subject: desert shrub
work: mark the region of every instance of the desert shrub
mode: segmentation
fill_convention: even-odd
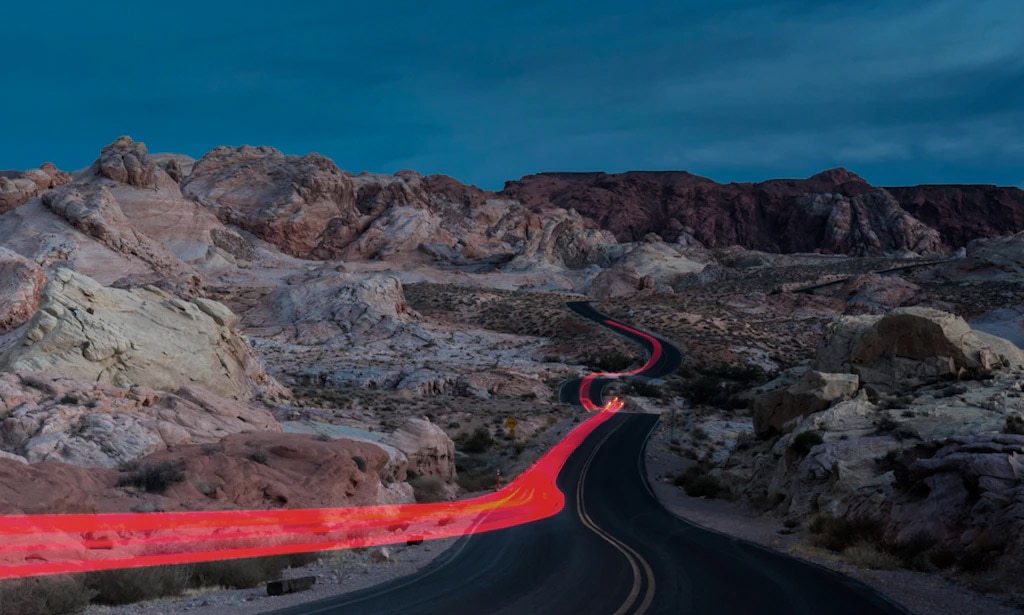
[[[881,434],[892,432],[900,426],[900,423],[887,416],[885,416],[875,423],[876,433]]]
[[[196,564],[190,580],[190,587],[220,587],[241,589],[255,587],[265,582],[279,578],[284,569],[311,563],[319,557],[315,554],[295,554],[205,562]]]
[[[483,453],[490,449],[494,442],[493,437],[488,429],[483,426],[479,426],[462,443],[462,451],[469,453]]]
[[[704,405],[719,406],[725,403],[728,398],[728,393],[722,385],[722,379],[706,375],[702,375],[695,380],[686,384],[683,389],[683,394],[692,405]]]
[[[266,464],[268,458],[266,454],[262,451],[254,449],[249,453],[248,458],[252,461],[256,463],[262,464]]]
[[[0,615],[67,615],[79,613],[85,610],[96,593],[87,587],[80,578],[71,576],[53,576],[0,581]]]
[[[884,551],[880,550],[874,545],[861,543],[850,546],[843,550],[843,554],[852,564],[865,568],[880,570],[893,570],[898,568],[901,561],[894,556]]]
[[[664,397],[664,392],[662,387],[645,382],[639,381],[631,382],[630,389],[630,393],[638,396],[652,398],[660,399]]]
[[[293,554],[217,561],[189,564],[110,570],[87,573],[81,576],[82,583],[93,595],[93,602],[111,605],[127,604],[169,596],[179,595],[187,589],[205,587],[250,588],[280,577],[283,569],[310,564],[319,559],[320,553],[299,553]]]
[[[120,569],[91,572],[84,575],[84,583],[95,595],[92,601],[102,604],[115,605],[126,604],[180,594],[191,586],[190,582],[193,571],[192,565],[178,565]]]
[[[820,432],[813,430],[807,430],[796,435],[790,445],[790,449],[800,456],[804,456],[808,454],[812,448],[824,442],[823,436]]]
[[[332,437],[326,434],[316,434],[318,435],[314,436],[314,440],[323,442],[327,442],[334,441]]]
[[[626,371],[633,364],[635,357],[616,350],[610,350],[599,355],[592,355],[583,362],[588,366],[597,371],[612,372],[616,373]]]
[[[1024,435],[1024,417],[1015,414],[1007,416],[1002,432],[1003,434]]]
[[[880,522],[876,519],[864,517],[852,519],[827,515],[822,515],[815,518],[810,525],[809,529],[812,535],[811,541],[814,545],[834,551],[841,552],[852,546],[860,544],[879,544],[882,537],[882,527]]]
[[[693,440],[698,441],[704,441],[708,439],[709,435],[706,430],[701,427],[697,427],[692,430],[691,436]]]
[[[162,462],[158,464],[150,464],[127,466],[130,473],[126,476],[120,478],[115,486],[120,487],[130,486],[140,488],[150,493],[163,493],[170,485],[183,481],[185,477],[184,473],[172,462]]]
[[[489,490],[494,489],[497,480],[496,475],[496,469],[493,465],[482,459],[471,457],[459,458],[456,463],[457,477],[457,483],[464,489],[471,492]]]
[[[352,456],[352,459],[355,463],[360,472],[366,473],[367,469],[367,463],[365,459],[361,456]]]
[[[434,503],[442,500],[441,493],[442,495],[443,482],[440,478],[432,476],[426,476],[409,480],[408,483],[413,487],[415,499],[417,503]]]
[[[706,474],[710,468],[707,464],[699,463],[688,468],[682,473],[676,476],[674,480],[674,485],[683,487],[687,494],[692,497],[697,497],[716,498],[722,493],[723,489],[718,480]]]

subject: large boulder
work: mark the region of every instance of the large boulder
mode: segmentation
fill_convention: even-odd
[[[808,369],[798,381],[788,386],[784,386],[756,395],[753,401],[753,421],[755,433],[758,437],[766,437],[775,434],[787,432],[797,425],[803,418],[826,409],[838,401],[851,398],[858,391],[859,381],[857,375],[840,373],[825,373]]]
[[[435,476],[447,482],[454,482],[456,478],[454,443],[441,428],[424,418],[409,418],[399,429],[383,438],[380,443],[392,446],[404,453],[409,460],[409,468],[421,476]]]
[[[190,302],[173,297],[154,287],[125,290],[104,287],[92,279],[68,269],[58,269],[44,292],[40,309],[29,323],[23,337],[0,357],[0,371],[44,371],[124,386],[141,385],[160,390],[175,391],[184,386],[200,385],[224,397],[246,401],[259,392],[282,396],[287,392],[266,374],[247,342],[236,330],[237,317],[219,302],[198,298]]]
[[[859,376],[862,384],[880,392],[908,389],[944,378],[979,374],[1006,368],[1024,367],[1024,353],[1009,341],[971,328],[963,319],[955,315],[928,308],[911,307],[895,309],[882,316],[863,316],[845,317],[833,325],[818,349],[814,368],[820,371],[853,373]]]
[[[634,295],[643,288],[643,280],[634,269],[626,267],[618,267],[610,269],[602,270],[593,280],[587,292],[588,296],[597,299],[606,299],[620,297],[626,297]]]
[[[38,308],[47,279],[44,270],[33,262],[6,248],[0,246],[0,335],[19,326],[31,318]]]

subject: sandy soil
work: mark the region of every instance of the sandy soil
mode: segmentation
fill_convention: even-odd
[[[672,485],[672,478],[684,470],[689,462],[679,455],[668,450],[666,433],[656,433],[648,444],[646,462],[649,481],[656,496],[669,511],[686,520],[715,531],[747,540],[855,578],[918,615],[1020,615],[1023,611],[997,598],[975,592],[952,580],[937,575],[907,570],[872,570],[856,567],[837,554],[811,546],[806,528],[799,527],[791,530],[784,527],[781,519],[753,514],[733,502],[689,497],[682,488]]]

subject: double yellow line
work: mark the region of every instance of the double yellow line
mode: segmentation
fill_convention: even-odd
[[[628,561],[632,570],[633,578],[633,584],[630,592],[626,599],[613,614],[624,615],[631,610],[640,598],[640,593],[644,578],[647,578],[647,588],[642,600],[633,615],[641,615],[646,612],[653,600],[655,589],[655,579],[653,571],[648,562],[635,550],[605,531],[597,525],[587,512],[584,499],[584,486],[588,472],[593,460],[600,449],[616,430],[620,428],[621,424],[610,431],[596,446],[585,463],[576,490],[577,511],[582,523],[600,538],[610,544],[622,554]]]

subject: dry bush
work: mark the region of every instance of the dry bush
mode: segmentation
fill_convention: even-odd
[[[191,587],[200,587],[251,588],[271,580],[279,579],[282,571],[287,568],[306,565],[317,560],[320,555],[312,553],[297,554],[215,561],[196,564],[192,574]]]
[[[876,546],[869,543],[860,543],[850,546],[843,550],[843,555],[852,563],[857,566],[877,570],[893,570],[899,568],[900,564],[900,560],[896,557],[886,552],[879,550]]]
[[[674,480],[674,485],[683,487],[689,496],[694,497],[716,498],[723,492],[723,488],[719,481],[706,473],[711,469],[709,464],[699,463],[688,468],[682,473],[676,476]]]
[[[180,595],[189,589],[209,587],[250,588],[279,578],[283,569],[309,564],[319,559],[320,553],[301,553],[295,554],[205,562],[201,563],[98,571],[81,575],[81,583],[92,592],[92,602],[111,605],[127,604],[169,596]]]
[[[425,477],[417,477],[406,481],[413,487],[415,499],[417,503],[435,503],[442,500],[441,496],[443,485],[443,481],[437,477],[431,476]]]
[[[881,523],[877,519],[867,518],[852,518],[834,517],[830,515],[822,515],[815,518],[809,526],[812,536],[811,541],[814,545],[838,552],[842,552],[849,547],[862,544],[880,544],[883,532]]]
[[[172,462],[164,462],[157,464],[145,464],[141,466],[128,465],[126,469],[131,473],[119,479],[116,486],[121,487],[130,486],[140,488],[150,493],[162,493],[172,484],[183,481],[185,477],[184,473]]]
[[[91,572],[83,575],[84,584],[95,593],[93,601],[102,604],[115,605],[126,604],[180,594],[189,587],[192,576],[193,566],[189,564],[162,566],[107,570]]]
[[[77,576],[59,576],[4,580],[0,582],[0,615],[66,615],[80,613],[86,609],[95,594]]]

